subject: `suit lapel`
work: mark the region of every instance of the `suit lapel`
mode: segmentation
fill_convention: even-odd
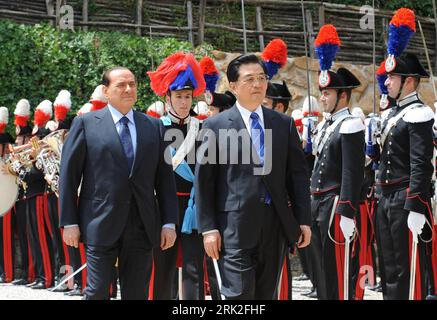
[[[247,129],[245,125],[242,117],[241,114],[236,105],[234,105],[229,111],[229,120],[231,121],[230,126],[230,127],[239,131],[243,129]]]
[[[95,117],[97,121],[97,127],[96,134],[99,135],[104,144],[110,146],[110,150],[113,155],[115,160],[128,172],[128,165],[126,157],[124,153],[120,138],[115,125],[111,114],[108,108],[103,109],[95,112]]]
[[[146,125],[146,117],[134,111],[134,118],[136,130],[137,141],[136,152],[132,170],[130,176],[132,176],[133,175],[135,171],[142,162],[146,152],[146,140],[148,136],[147,134]]]

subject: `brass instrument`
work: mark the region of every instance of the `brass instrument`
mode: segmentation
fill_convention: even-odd
[[[8,170],[10,174],[17,177],[17,184],[22,185],[24,189],[26,189],[26,185],[23,180],[25,176],[31,169],[36,156],[36,149],[39,143],[38,139],[34,137],[27,144],[15,147],[11,145],[9,147],[10,152],[5,158],[6,169]]]
[[[17,177],[17,184],[21,185],[26,190],[26,184],[24,180],[25,175],[30,171],[33,165],[44,173],[46,181],[47,181],[53,191],[58,195],[59,185],[60,162],[62,147],[64,141],[67,134],[67,130],[58,130],[48,135],[41,140],[39,140],[35,137],[31,138],[28,144],[15,147],[10,146],[10,152],[5,161],[6,167],[9,173]]]
[[[62,149],[63,144],[65,139],[67,135],[67,130],[59,130],[50,134],[41,140],[42,142],[39,146],[38,152],[37,153],[35,166],[45,174],[45,178],[48,183],[53,191],[59,196],[59,183],[60,165]]]

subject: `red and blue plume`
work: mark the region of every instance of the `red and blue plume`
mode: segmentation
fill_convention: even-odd
[[[219,73],[214,63],[213,59],[207,56],[206,56],[201,59],[199,63],[203,73],[204,79],[206,83],[206,90],[212,93],[214,93],[216,88],[217,83],[219,79]]]
[[[267,69],[268,75],[270,80],[277,74],[279,69],[285,65],[287,61],[287,47],[284,41],[278,38],[276,38],[269,42],[263,51],[261,55]]]
[[[405,49],[416,30],[415,20],[415,16],[414,11],[406,8],[398,9],[390,22],[389,29],[389,33],[388,46],[387,50],[389,55],[396,57],[400,56]]]
[[[193,95],[194,97],[198,96],[204,92],[206,86],[202,71],[199,64],[196,60],[193,55],[189,53],[178,52],[166,58],[154,72],[147,72],[151,81],[151,87],[157,96],[164,96],[169,91],[184,87],[186,83],[191,82],[193,89]]]
[[[385,84],[386,78],[387,80],[387,75],[385,65],[385,61],[386,60],[382,61],[380,66],[376,72],[376,76],[379,88],[380,94],[384,94],[386,95],[388,94],[388,90]]]
[[[341,43],[336,29],[332,24],[327,24],[321,27],[315,41],[315,51],[318,57],[320,65],[320,69],[323,71],[328,71],[331,67]]]

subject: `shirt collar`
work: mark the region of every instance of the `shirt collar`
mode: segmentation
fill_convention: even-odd
[[[177,124],[181,126],[186,124],[190,122],[191,117],[190,114],[186,117],[185,118],[181,118],[172,112],[172,110],[171,109],[168,113],[168,117],[170,118],[171,122]]]
[[[121,113],[115,108],[112,105],[108,104],[108,108],[110,112],[114,122],[116,124],[119,122],[122,117],[126,116],[131,123],[131,124],[135,124],[134,119],[134,114],[132,109],[125,115],[124,115]]]
[[[236,101],[236,105],[243,118],[243,119],[245,122],[249,122],[250,116],[253,113],[241,105],[238,101]],[[260,104],[255,111],[252,111],[257,113],[259,117],[260,122],[263,123],[264,123],[262,108]]]
[[[407,105],[411,104],[411,103],[416,101],[419,100],[418,96],[416,91],[415,91],[408,95],[398,102],[398,106],[401,108],[402,108]]]
[[[330,121],[334,121],[346,113],[349,114],[349,108],[347,107],[345,107],[337,111],[333,114],[326,113],[325,118],[327,121],[332,120]]]

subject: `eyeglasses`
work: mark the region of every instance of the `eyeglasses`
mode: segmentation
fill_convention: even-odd
[[[256,82],[263,84],[267,83],[268,79],[267,75],[260,75],[256,76],[250,76],[243,79],[241,79],[241,82],[247,85],[252,85]],[[238,81],[240,81],[239,79]]]

